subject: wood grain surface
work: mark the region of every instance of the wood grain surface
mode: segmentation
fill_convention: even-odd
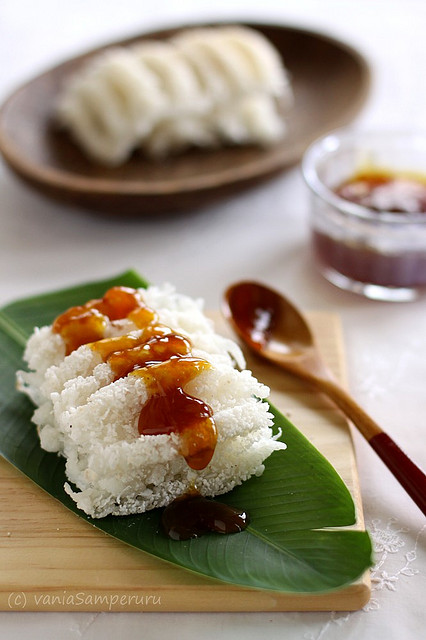
[[[311,595],[295,595],[237,587],[197,575],[132,548],[95,529],[44,492],[4,460],[0,458],[0,609],[20,611],[243,611],[276,611],[355,610],[360,608],[370,599],[369,573],[348,587],[327,594]],[[353,444],[348,423],[325,398],[290,376],[248,358],[248,365],[260,379],[271,387],[271,400],[328,459],[342,477],[352,494],[357,508],[357,523],[353,528],[363,530],[364,526],[360,493]],[[341,328],[338,316],[318,312],[307,314],[325,359],[340,380],[345,381]],[[218,330],[223,332],[227,329],[218,322]]]

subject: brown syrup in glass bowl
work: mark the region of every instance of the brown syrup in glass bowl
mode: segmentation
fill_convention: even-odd
[[[327,269],[331,269],[354,281],[386,287],[411,287],[426,285],[426,251],[421,248],[396,249],[392,251],[384,251],[359,237],[336,237],[316,227],[312,234],[313,249],[318,260]],[[388,216],[385,223],[381,218],[381,213],[407,215],[407,222],[411,214],[426,214],[426,177],[378,170],[358,172],[334,189],[334,193],[343,199],[368,209],[372,217],[372,223],[378,230],[380,225],[393,226]],[[378,219],[373,220],[375,211]]]

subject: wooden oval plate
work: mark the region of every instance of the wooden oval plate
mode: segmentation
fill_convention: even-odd
[[[370,81],[369,67],[359,53],[347,45],[325,35],[285,26],[248,24],[264,34],[278,49],[290,74],[295,98],[293,107],[286,116],[288,135],[277,145],[266,150],[253,147],[229,147],[212,151],[192,150],[166,161],[154,162],[136,154],[123,166],[116,168],[101,167],[88,160],[66,134],[55,129],[52,120],[52,106],[65,80],[90,58],[111,45],[127,45],[143,39],[165,39],[188,26],[152,32],[102,47],[58,65],[23,85],[8,98],[0,110],[0,150],[11,169],[28,183],[44,194],[66,203],[119,216],[171,212],[201,206],[230,195],[255,184],[298,162],[307,146],[317,137],[329,130],[348,123],[359,111],[367,95]]]

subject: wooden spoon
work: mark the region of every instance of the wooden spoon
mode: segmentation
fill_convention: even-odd
[[[422,511],[426,515],[426,475],[407,456],[398,446],[335,381],[322,360],[307,322],[296,308],[280,294],[260,284],[253,282],[241,282],[228,287],[224,297],[223,312],[239,336],[255,353],[281,367],[287,371],[310,383],[329,397],[353,423],[370,444]]]

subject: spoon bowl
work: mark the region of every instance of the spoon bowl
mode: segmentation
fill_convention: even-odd
[[[298,359],[304,356],[307,351],[315,348],[313,335],[307,323],[298,310],[274,291],[257,283],[243,282],[228,289],[226,297],[230,312],[228,316],[240,337],[259,353],[271,360],[282,361]]]
[[[374,449],[422,511],[426,515],[426,475],[408,457],[398,446],[333,378],[322,359],[308,324],[301,313],[281,294],[259,283],[246,281],[234,284],[227,289],[224,296],[223,309],[224,314],[242,341],[256,354],[304,380],[329,397],[350,420]]]

